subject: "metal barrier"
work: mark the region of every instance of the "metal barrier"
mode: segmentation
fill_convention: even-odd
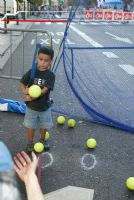
[[[51,34],[47,31],[40,29],[37,30],[33,29],[28,30],[26,29],[14,29],[4,28],[0,28],[0,31],[7,32],[6,36],[8,41],[5,41],[9,44],[8,47],[3,54],[3,55],[0,56],[0,78],[15,79],[20,79],[24,73],[24,72],[28,70],[28,66],[30,68],[32,61],[34,53],[35,48],[38,40],[38,34],[40,33],[43,37],[44,39],[46,36],[50,47],[51,45],[52,47],[52,38]],[[34,45],[32,45],[32,48],[25,40],[25,38],[27,34],[32,34],[32,37],[34,37]],[[29,53],[30,53],[29,60],[27,57],[27,61],[30,62],[26,64],[25,62],[27,55],[28,54]],[[16,37],[16,34],[20,34],[18,35]],[[28,38],[31,39],[31,36]],[[27,54],[26,51],[27,49],[27,53],[28,52]],[[29,52],[28,50],[29,47]]]

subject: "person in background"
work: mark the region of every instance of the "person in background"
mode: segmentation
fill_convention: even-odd
[[[17,183],[15,171],[20,179],[25,184],[27,195],[27,199],[30,200],[44,200],[44,197],[40,187],[36,173],[35,173],[38,161],[38,159],[34,153],[32,151],[32,158],[30,158],[23,150],[22,152],[15,155],[13,161],[10,152],[5,144],[1,141],[0,142],[0,199],[3,200],[21,200],[21,197],[20,192],[18,188],[18,183]]]

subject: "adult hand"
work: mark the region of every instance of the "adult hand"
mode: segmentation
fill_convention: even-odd
[[[14,166],[15,170],[19,177],[23,182],[26,182],[28,178],[34,174],[35,174],[35,173],[37,166],[38,160],[35,154],[32,151],[32,160],[28,155],[28,154],[23,151],[21,153],[17,153],[16,157],[15,155],[14,158]]]

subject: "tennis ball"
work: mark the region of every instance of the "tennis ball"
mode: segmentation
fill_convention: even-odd
[[[133,190],[134,190],[134,177],[129,177],[126,181],[126,185],[128,189]]]
[[[44,145],[40,142],[38,142],[34,144],[34,149],[37,153],[41,153],[44,149]]]
[[[33,85],[29,87],[29,95],[33,98],[38,98],[41,94],[41,88],[37,85]]]
[[[57,119],[57,123],[61,125],[63,125],[65,122],[65,117],[63,116],[59,116]]]
[[[47,131],[46,130],[45,139],[46,140],[48,140],[50,136],[49,132]]]
[[[88,148],[95,148],[97,144],[96,140],[93,138],[91,138],[87,140],[86,143]]]
[[[67,122],[68,127],[70,128],[74,128],[76,124],[76,121],[73,119],[69,119]]]

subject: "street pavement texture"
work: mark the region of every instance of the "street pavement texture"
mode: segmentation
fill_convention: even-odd
[[[57,113],[53,113],[54,126],[50,131],[50,137],[49,142],[51,147],[49,152],[43,153],[42,168],[41,186],[44,194],[60,189],[69,185],[92,189],[94,189],[94,200],[133,200],[134,196],[134,192],[127,189],[125,183],[127,178],[134,175],[133,168],[134,160],[133,156],[134,152],[134,137],[133,133],[130,133],[111,127],[84,121],[78,120],[75,128],[71,129],[67,128],[67,121],[69,116],[66,117],[66,123],[62,126],[57,125]],[[20,151],[25,149],[27,142],[27,130],[24,128],[23,123],[24,116],[20,114],[5,112],[0,112],[0,136],[7,145],[11,151],[12,155]],[[7,98],[22,101],[23,99],[19,89],[18,80],[6,79],[0,78],[0,94],[1,98]],[[97,142],[97,147],[93,150],[89,150],[86,146],[86,140],[91,137],[95,138]],[[62,100],[59,98],[62,104],[67,104],[69,100],[69,90],[68,93],[68,100],[66,95]],[[20,182],[20,189],[24,200],[25,198],[25,191],[24,186]],[[35,136],[35,142],[37,142],[39,138],[39,134],[37,129]],[[53,96],[55,96],[58,89],[57,84],[53,92]],[[57,73],[56,79],[61,80]],[[70,91],[70,96],[72,96],[71,89]],[[79,109],[81,106],[75,107]],[[62,89],[60,93],[63,93]],[[55,106],[56,100],[53,106]]]

